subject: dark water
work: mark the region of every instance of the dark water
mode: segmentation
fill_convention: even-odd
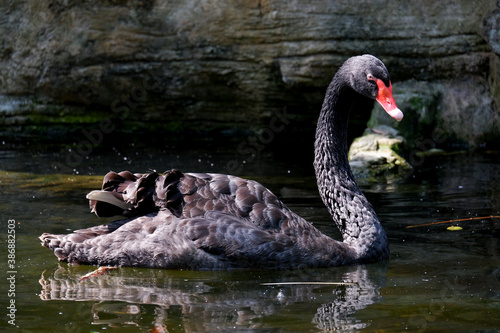
[[[88,191],[99,187],[103,174],[112,169],[142,172],[150,168],[160,171],[179,166],[185,171],[204,171],[219,172],[228,169],[228,161],[237,161],[239,175],[256,179],[280,195],[291,208],[327,233],[336,234],[328,215],[317,195],[309,156],[301,162],[266,153],[258,159],[251,157],[243,163],[244,157],[213,147],[203,150],[168,149],[156,151],[104,149],[83,155],[80,161],[70,161],[67,150],[41,153],[15,148],[0,150],[1,271],[1,330],[31,332],[314,332],[322,331],[413,332],[495,332],[500,330],[500,219],[485,218],[453,223],[462,227],[459,231],[447,231],[448,224],[411,228],[407,226],[453,219],[500,215],[500,155],[494,153],[479,155],[457,154],[444,157],[427,157],[422,166],[406,179],[381,181],[363,184],[363,189],[375,208],[388,233],[391,245],[390,261],[371,265],[291,271],[177,271],[124,268],[81,282],[77,278],[97,268],[88,266],[71,266],[58,262],[49,250],[41,247],[37,238],[42,232],[61,233],[106,222],[90,214],[85,196]],[[15,230],[15,267],[8,267],[9,226]],[[344,283],[348,284],[296,285],[262,285],[262,283],[299,282],[306,281]],[[10,302],[15,302],[15,327],[9,324]],[[60,173],[65,164],[73,173]]]

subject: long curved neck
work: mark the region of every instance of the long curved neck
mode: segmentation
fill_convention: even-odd
[[[320,196],[327,207],[342,235],[344,243],[355,251],[356,255],[355,261],[362,262],[376,261],[387,258],[389,253],[387,238],[374,210],[355,182],[348,160],[347,134],[349,113],[352,109],[373,108],[373,101],[355,92],[343,79],[343,75],[336,75],[329,87],[322,107],[317,126],[315,145],[315,157],[314,164]]]

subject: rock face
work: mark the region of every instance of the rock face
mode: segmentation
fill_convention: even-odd
[[[296,117],[291,127],[305,123],[313,129],[326,87],[338,67],[350,56],[370,53],[382,59],[391,72],[396,99],[402,95],[401,109],[418,121],[415,125],[402,124],[400,130],[415,138],[430,137],[434,128],[439,128],[444,142],[461,142],[474,146],[500,139],[500,10],[493,0],[472,1],[466,0],[445,1],[423,0],[360,1],[210,0],[157,1],[139,0],[99,1],[29,1],[15,0],[0,4],[1,71],[0,82],[0,119],[3,130],[24,131],[31,126],[53,126],[71,123],[95,124],[106,118],[121,120],[115,127],[141,124],[146,128],[161,127],[168,130],[250,128],[258,132],[268,124],[274,112],[286,106]]]

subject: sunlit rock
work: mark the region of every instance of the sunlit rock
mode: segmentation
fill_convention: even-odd
[[[383,176],[405,175],[412,171],[412,166],[399,154],[405,147],[405,140],[395,129],[385,125],[381,125],[373,129],[367,129],[362,137],[356,139],[351,145],[348,156],[352,170],[357,178],[367,178]]]

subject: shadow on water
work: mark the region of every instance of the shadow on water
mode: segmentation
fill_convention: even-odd
[[[71,174],[64,174],[54,167],[54,161],[64,161],[64,152],[9,150],[0,151],[0,208],[3,245],[7,243],[8,222],[15,221],[15,284],[8,280],[7,244],[3,248],[0,265],[5,276],[0,282],[2,316],[9,314],[8,305],[15,300],[15,327],[6,321],[0,322],[1,331],[48,332],[151,332],[250,332],[382,331],[393,332],[495,331],[500,328],[500,220],[489,218],[453,223],[462,227],[461,231],[447,231],[448,224],[406,228],[413,225],[462,218],[500,215],[500,163],[497,154],[471,155],[463,154],[429,158],[409,178],[400,180],[388,179],[363,185],[363,190],[375,208],[388,234],[391,246],[390,261],[371,265],[303,270],[174,271],[130,268],[120,268],[82,282],[78,278],[94,270],[93,266],[71,266],[58,262],[50,251],[41,247],[37,237],[43,232],[62,233],[111,221],[90,215],[85,195],[88,191],[99,187],[104,174],[113,166],[115,171],[126,169],[143,173],[150,168],[162,170],[181,166],[184,171],[223,172],[228,161],[238,158],[235,153],[218,149],[194,151],[170,148],[164,151],[125,151],[117,149],[95,152],[86,157]],[[338,234],[318,196],[309,158],[299,161],[268,153],[245,163],[239,175],[257,180],[279,195],[290,208],[314,224],[325,233],[338,238]],[[340,285],[261,285],[265,283],[300,282],[305,281],[353,283]]]

